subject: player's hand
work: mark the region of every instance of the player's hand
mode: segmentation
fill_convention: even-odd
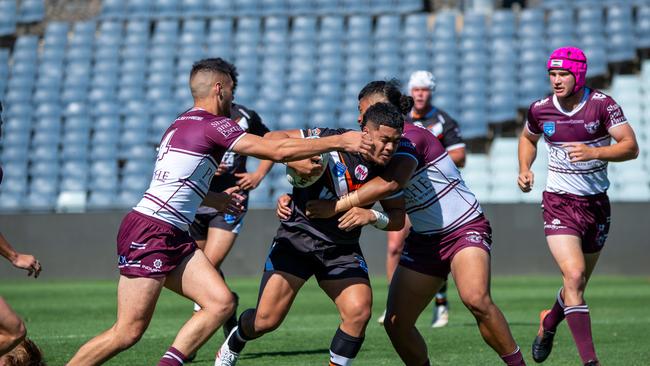
[[[534,174],[531,170],[523,172],[519,174],[517,182],[519,187],[522,192],[530,192],[533,186],[534,182]]]
[[[256,188],[260,183],[263,178],[264,177],[260,174],[256,172],[249,173],[243,172],[241,173],[234,173],[235,177],[238,178],[237,185],[243,190],[252,190]]]
[[[320,156],[315,156],[311,158],[289,162],[288,161],[287,166],[295,170],[298,175],[303,178],[307,178],[321,174],[324,168],[323,165],[322,160]]]
[[[308,218],[329,218],[335,215],[336,201],[328,200],[309,200],[306,205],[306,214]]]
[[[29,271],[28,272],[28,276],[34,275],[35,278],[37,278],[41,272],[42,268],[39,261],[33,256],[28,254],[22,254],[18,253],[12,263],[15,267]]]
[[[287,194],[284,194],[279,197],[277,202],[276,213],[279,219],[284,221],[289,219],[292,213],[292,209],[290,208],[291,196]]]
[[[348,232],[358,227],[366,225],[376,221],[376,217],[370,210],[362,208],[357,207],[353,207],[337,220],[339,221],[338,228],[347,232]]]
[[[341,135],[343,150],[347,152],[354,153],[368,154],[372,151],[373,145],[372,140],[368,134],[364,132],[354,131],[350,131]]]
[[[578,143],[568,143],[561,146],[566,149],[568,153],[569,160],[573,163],[574,162],[587,161],[591,160],[598,159],[597,152],[597,148],[588,146],[584,144]]]
[[[227,188],[222,192],[209,192],[204,199],[202,204],[216,209],[221,212],[235,216],[240,215],[244,209],[243,202],[246,198],[238,193],[240,190],[238,186]]]
[[[230,166],[229,164],[225,163],[222,161],[218,166],[216,173],[215,171],[215,176],[219,176],[224,174],[225,173],[226,173]]]

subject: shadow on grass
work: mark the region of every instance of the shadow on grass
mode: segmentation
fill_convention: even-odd
[[[263,357],[278,356],[292,356],[305,355],[320,354],[329,355],[329,349],[322,348],[320,349],[305,350],[287,351],[264,352],[260,352],[254,353],[256,352],[246,353],[242,354],[241,359],[255,359]]]

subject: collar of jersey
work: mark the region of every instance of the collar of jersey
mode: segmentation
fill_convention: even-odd
[[[554,94],[552,98],[553,103],[557,110],[561,113],[565,115],[570,117],[574,115],[582,109],[586,103],[589,98],[590,92],[591,94],[591,89],[586,87],[584,89],[584,94],[582,99],[576,108],[575,108],[571,111],[567,112],[562,108],[557,99],[557,96]]]

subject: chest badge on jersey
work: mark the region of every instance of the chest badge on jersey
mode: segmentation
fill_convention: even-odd
[[[365,180],[368,176],[368,169],[366,166],[362,165],[358,165],[355,169],[354,173],[356,178],[361,181]]]
[[[597,121],[586,122],[584,125],[584,126],[588,133],[593,134],[595,134],[597,131],[600,124],[600,121],[596,120]]]
[[[544,122],[543,125],[543,130],[546,135],[550,137],[551,136],[555,133],[556,129],[555,122],[550,121],[548,122]]]

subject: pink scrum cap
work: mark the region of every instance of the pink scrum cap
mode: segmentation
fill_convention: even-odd
[[[572,93],[578,92],[585,85],[587,69],[587,59],[583,51],[576,47],[562,47],[553,51],[548,61],[547,66],[547,70],[556,69],[564,69],[572,73],[576,82]]]

